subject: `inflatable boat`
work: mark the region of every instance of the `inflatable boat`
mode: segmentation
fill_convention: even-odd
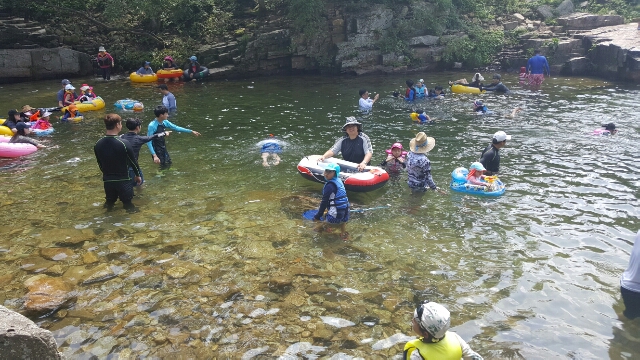
[[[490,185],[489,187],[471,184],[467,182],[468,169],[460,167],[455,169],[452,173],[452,180],[450,186],[452,191],[484,196],[497,197],[505,193],[506,187],[496,176],[486,177]]]
[[[322,183],[326,182],[323,175],[326,164],[333,163],[340,165],[341,172],[339,176],[343,182],[346,190],[356,192],[367,192],[375,190],[385,185],[389,178],[388,174],[383,168],[372,166],[367,166],[364,171],[360,172],[357,169],[358,164],[335,158],[326,158],[323,162],[319,162],[321,155],[311,155],[303,158],[297,166],[299,173],[306,179],[317,182]]]
[[[188,69],[183,72],[184,79],[187,81],[195,79],[202,79],[210,75],[208,68],[204,66],[200,66],[200,71],[194,74],[193,78],[190,78]]]
[[[487,92],[484,90],[480,91],[480,89],[476,87],[467,86],[458,84],[453,84],[455,85],[451,85],[451,93],[455,93],[478,94]]]
[[[52,127],[47,128],[49,129],[33,129],[32,127],[31,131],[37,136],[46,136],[51,134],[54,132],[54,128]]]
[[[10,137],[0,136],[0,157],[9,158],[13,158],[30,154],[37,151],[37,147],[31,144],[23,143],[9,143]]]

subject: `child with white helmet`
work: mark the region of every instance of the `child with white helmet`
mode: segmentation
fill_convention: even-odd
[[[450,312],[441,305],[433,302],[425,301],[417,307],[413,314],[412,323],[412,330],[421,337],[406,343],[404,349],[403,360],[423,360],[427,359],[450,360],[457,360],[461,359],[468,360],[484,360],[481,356],[471,349],[467,343],[456,333],[447,331],[450,327]]]

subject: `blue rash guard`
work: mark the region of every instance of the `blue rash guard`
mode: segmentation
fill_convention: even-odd
[[[164,128],[172,130],[178,132],[191,133],[192,130],[177,126],[178,125],[173,124],[167,120],[163,120],[162,124]],[[148,126],[147,136],[153,136],[157,131],[160,124],[157,119],[154,119]],[[148,142],[147,145],[150,151],[151,155],[155,155],[156,153],[153,147],[152,142]],[[159,138],[163,140],[164,142],[164,138]]]
[[[549,74],[550,70],[547,58],[541,55],[537,55],[532,57],[528,61],[527,65],[527,69],[533,74],[545,74],[545,73]]]

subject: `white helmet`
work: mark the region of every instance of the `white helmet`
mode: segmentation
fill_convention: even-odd
[[[440,339],[444,337],[447,331],[450,327],[450,312],[443,306],[434,302],[429,302],[423,304],[414,311],[414,316],[419,322],[420,327],[425,330],[436,339]]]

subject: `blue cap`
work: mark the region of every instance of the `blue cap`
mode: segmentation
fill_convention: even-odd
[[[325,170],[334,171],[336,172],[336,177],[338,177],[340,172],[340,167],[338,164],[334,163],[330,163],[326,165]]]
[[[470,168],[473,169],[480,171],[484,171],[486,170],[482,163],[478,162],[475,162],[471,164]]]
[[[145,61],[144,65],[145,64],[146,65],[150,65],[150,62],[149,61]]]
[[[192,61],[197,61],[197,57],[195,56],[191,56],[189,59]]]

